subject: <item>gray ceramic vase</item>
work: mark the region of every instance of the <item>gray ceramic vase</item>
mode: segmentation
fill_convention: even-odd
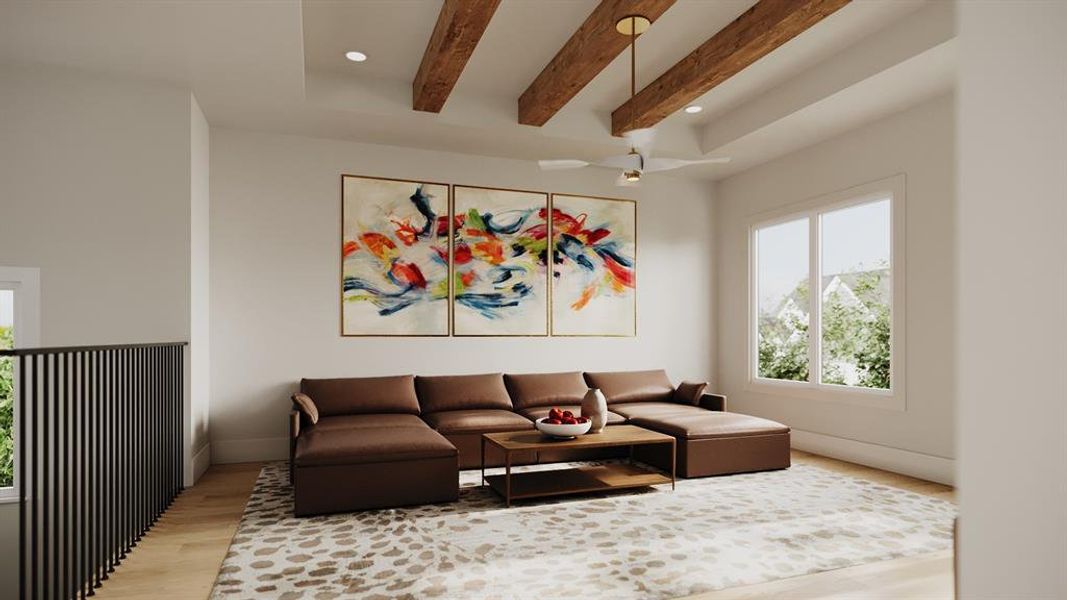
[[[581,405],[581,416],[589,418],[591,422],[591,427],[588,433],[599,433],[603,431],[607,421],[607,406],[606,399],[602,392],[598,389],[589,389],[583,398]]]

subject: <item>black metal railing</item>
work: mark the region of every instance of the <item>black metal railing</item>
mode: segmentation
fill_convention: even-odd
[[[19,598],[83,598],[93,595],[181,491],[183,474],[183,396],[184,342],[168,343],[0,350],[0,357],[14,357],[17,390],[16,473],[19,489]]]

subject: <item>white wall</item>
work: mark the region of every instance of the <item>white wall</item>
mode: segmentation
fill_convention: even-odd
[[[0,67],[0,265],[41,268],[41,346],[187,340],[189,333],[190,108],[188,91],[153,83],[127,81],[57,69]],[[11,590],[17,583],[17,504],[0,506],[0,531],[12,533],[0,536],[0,589]]]
[[[7,590],[18,590],[18,542],[19,538],[18,531],[19,504],[15,503],[0,504],[0,589]],[[12,594],[17,596],[17,591]]]
[[[210,260],[209,125],[194,96],[190,96],[190,328],[188,363],[190,381],[188,397],[189,423],[187,430],[187,450],[194,460],[188,461],[186,479],[197,480],[210,464],[209,433],[210,362],[209,326],[210,296]]]
[[[48,346],[188,339],[189,327],[189,93],[175,88],[41,68],[27,70],[7,68],[0,71],[0,265],[41,267],[41,344]]]
[[[960,196],[958,221],[960,233],[959,332],[959,446],[961,598],[1067,598],[1067,417],[1067,235],[1067,2],[961,2],[959,29],[962,44],[959,95]]]
[[[778,419],[794,428],[794,446],[945,482],[952,477],[954,398],[954,353],[953,302],[955,273],[954,172],[954,99],[947,95],[721,181],[717,187],[718,344],[722,389],[729,396],[731,410]],[[906,279],[907,319],[906,412],[747,391],[748,229],[753,216],[801,201],[901,173],[906,175]]]
[[[402,373],[430,374],[667,367],[673,379],[710,377],[713,363],[712,290],[713,221],[710,184],[651,175],[640,189],[613,187],[614,171],[597,169],[542,174],[532,162],[297,137],[213,129],[211,137],[211,350],[212,372],[211,433],[214,462],[222,462],[287,456],[286,417],[290,404],[288,397],[302,377],[357,376]],[[637,198],[638,202],[639,333],[637,338],[343,338],[338,334],[340,173],[416,178],[456,183]]]

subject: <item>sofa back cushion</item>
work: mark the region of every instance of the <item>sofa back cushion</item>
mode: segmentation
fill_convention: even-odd
[[[397,413],[419,415],[420,409],[412,375],[380,377],[320,379],[301,379],[301,392],[310,397],[317,409],[320,417],[376,413]]]
[[[609,404],[632,402],[672,402],[675,390],[664,370],[649,370],[647,371],[600,372],[585,372],[585,379],[589,387],[600,389],[605,396]]]
[[[512,410],[512,405],[501,373],[487,374],[443,376],[420,376],[416,378],[416,385],[418,400],[423,413],[430,413],[453,410],[488,409]]]
[[[573,372],[525,374],[508,374],[503,377],[513,404],[517,410],[537,407],[580,404],[588,388],[581,372]]]

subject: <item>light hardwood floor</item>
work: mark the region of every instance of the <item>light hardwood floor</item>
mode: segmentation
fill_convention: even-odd
[[[172,507],[97,593],[100,599],[158,598],[202,599],[208,596],[261,466],[257,463],[212,466],[195,486],[183,492]],[[730,600],[776,598],[821,598],[950,599],[953,595],[951,552],[943,552],[924,556],[886,561],[703,594],[691,600]],[[816,455],[793,451],[794,464],[809,464],[836,472],[953,501],[955,492],[950,487]]]
[[[261,467],[258,463],[212,466],[193,487],[186,489],[126,559],[96,593],[100,599],[203,599],[208,597]]]

